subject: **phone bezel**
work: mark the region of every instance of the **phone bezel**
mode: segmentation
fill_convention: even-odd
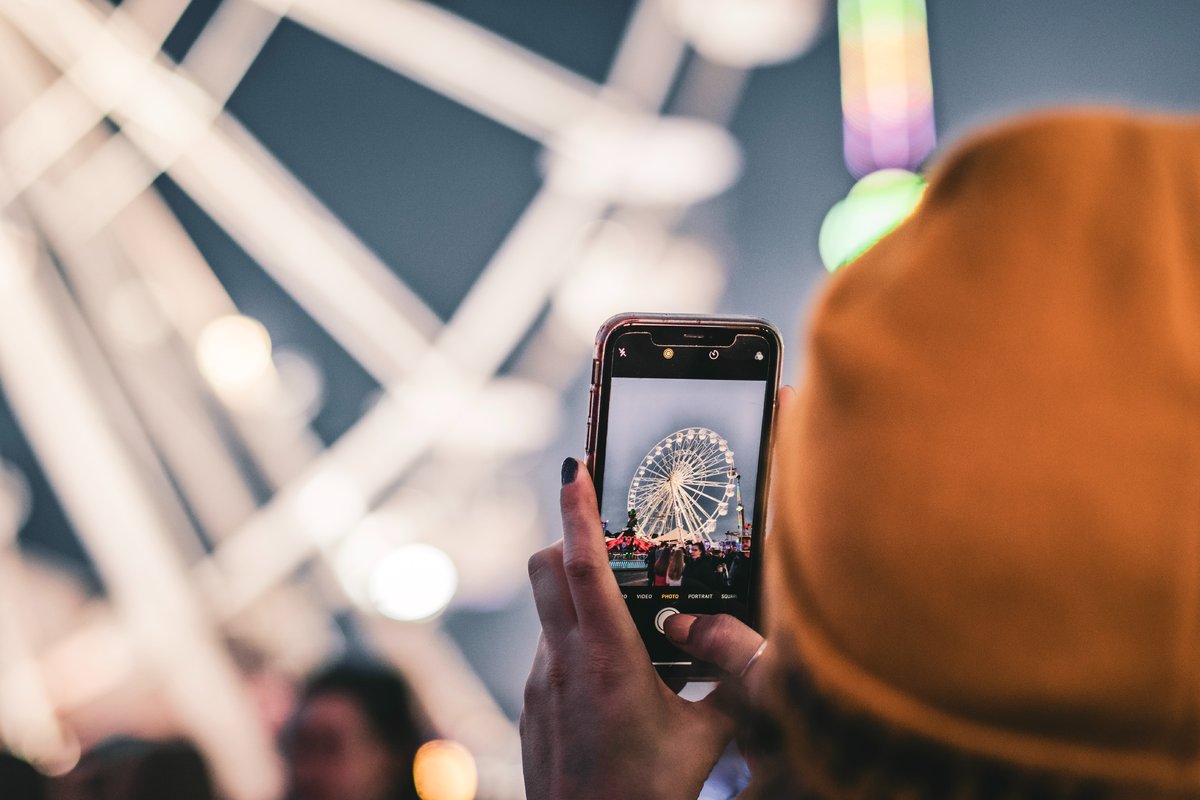
[[[738,333],[761,335],[768,344],[768,386],[771,402],[767,403],[764,395],[764,415],[752,520],[753,552],[759,555],[750,559],[751,571],[748,617],[752,627],[760,629],[761,619],[763,572],[762,562],[765,540],[766,501],[769,494],[770,465],[773,449],[783,353],[782,339],[777,328],[767,320],[751,316],[737,316],[625,313],[610,318],[598,331],[593,356],[586,441],[587,466],[595,484],[598,504],[602,502],[604,457],[600,444],[606,440],[615,340],[625,333],[646,331],[652,335],[656,344],[693,347],[726,346],[734,341]],[[696,661],[686,665],[655,664],[663,679],[712,680],[722,676],[714,665]],[[679,342],[672,339],[676,332],[681,336]]]

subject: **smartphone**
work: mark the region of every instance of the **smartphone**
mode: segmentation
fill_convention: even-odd
[[[610,566],[654,666],[665,679],[712,680],[721,675],[715,666],[696,661],[673,645],[663,633],[663,620],[675,613],[727,613],[758,629],[762,571],[761,556],[767,482],[783,347],[776,327],[755,317],[622,314],[609,319],[597,333],[590,393],[586,451],[596,489]]]

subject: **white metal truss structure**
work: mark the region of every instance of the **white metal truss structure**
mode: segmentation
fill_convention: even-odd
[[[750,65],[795,56],[808,45],[824,6],[815,0],[643,0],[635,5],[605,82],[595,83],[432,4],[407,0],[223,0],[180,64],[163,54],[163,43],[188,7],[183,0],[0,0],[0,386],[106,590],[68,633],[44,643],[27,612],[13,515],[0,514],[0,741],[47,765],[70,762],[72,713],[142,679],[154,687],[179,726],[200,745],[233,800],[265,800],[279,795],[282,777],[272,743],[225,642],[242,637],[275,659],[306,669],[327,652],[333,614],[357,614],[376,646],[409,674],[439,730],[469,747],[479,767],[479,797],[522,796],[517,733],[436,621],[393,623],[371,611],[364,570],[411,534],[397,531],[413,518],[445,532],[434,541],[458,567],[458,603],[510,591],[523,580],[525,556],[541,541],[527,490],[503,483],[504,467],[546,443],[555,430],[560,393],[577,377],[597,323],[626,307],[702,310],[717,301],[723,273],[705,243],[679,236],[677,226],[688,207],[726,189],[738,176],[739,150],[725,128]],[[284,17],[538,142],[545,150],[543,184],[450,318],[444,322],[226,109],[226,102]],[[385,390],[344,435],[327,448],[222,284],[152,184],[165,173]],[[750,56],[696,21],[706,15],[732,35],[746,14],[766,52]],[[258,503],[238,461],[247,458],[269,489],[269,500]],[[74,662],[95,664],[84,680],[64,676]],[[205,366],[213,351],[224,372]]]

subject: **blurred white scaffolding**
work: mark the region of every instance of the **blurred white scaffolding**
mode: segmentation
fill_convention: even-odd
[[[585,365],[591,333],[608,314],[631,307],[703,311],[717,301],[724,275],[709,243],[681,237],[676,230],[686,209],[725,190],[739,176],[740,149],[725,130],[748,68],[802,54],[817,31],[825,6],[818,0],[643,0],[635,5],[605,83],[599,85],[432,4],[400,0],[224,0],[179,64],[161,51],[187,0],[125,0],[116,9],[99,0],[0,0],[0,387],[104,584],[104,599],[81,599],[64,626],[42,620],[44,577],[16,548],[20,494],[0,480],[0,742],[49,769],[67,769],[78,757],[80,712],[143,689],[162,699],[171,722],[200,745],[233,800],[266,800],[280,795],[283,779],[271,737],[227,642],[239,640],[299,673],[338,649],[333,616],[355,614],[374,647],[408,673],[439,731],[469,747],[478,764],[479,798],[522,797],[517,733],[435,618],[394,621],[374,611],[369,573],[382,556],[418,539],[412,520],[441,532],[425,542],[446,550],[459,576],[451,603],[486,602],[523,584],[525,557],[545,539],[527,489],[502,482],[505,465],[542,447],[556,433],[560,395]],[[442,320],[227,111],[226,102],[284,17],[539,142],[545,150],[541,187],[449,320]],[[152,183],[165,173],[385,389],[334,445],[325,448],[310,428],[311,413],[263,329],[239,310]],[[247,459],[271,493],[257,502],[241,461]],[[523,343],[522,357],[502,376],[497,373]]]

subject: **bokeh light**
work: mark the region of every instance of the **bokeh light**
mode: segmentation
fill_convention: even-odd
[[[203,329],[196,343],[196,357],[199,368],[204,377],[223,399],[235,402],[250,400],[261,392],[263,386],[274,374],[271,339],[267,330],[258,320],[242,315],[226,315],[213,320]]]
[[[416,541],[417,521],[430,519],[435,510],[428,499],[411,492],[405,492],[401,497],[391,499],[386,507],[373,510],[354,525],[348,534],[340,539],[330,556],[340,584],[349,598],[360,607],[367,609],[373,608],[372,600],[368,593],[368,587],[374,569],[384,558],[398,547]]]
[[[926,183],[921,176],[901,169],[889,169],[869,174],[856,183],[845,199],[836,203],[825,218],[820,230],[818,245],[822,261],[831,272],[851,261],[900,224],[917,206],[924,194]]]
[[[381,614],[395,620],[413,622],[432,618],[444,610],[453,597],[458,585],[458,574],[454,564],[443,550],[428,544],[414,543],[398,547],[381,559],[369,578],[367,593],[374,608]]]
[[[845,161],[856,178],[884,168],[916,168],[931,151],[935,143],[933,96],[925,0],[838,0],[838,10]]]
[[[459,743],[448,740],[435,740],[426,743],[418,750],[414,762],[414,782],[419,796],[424,800],[473,800],[476,795],[478,780],[476,763],[469,750]]]

